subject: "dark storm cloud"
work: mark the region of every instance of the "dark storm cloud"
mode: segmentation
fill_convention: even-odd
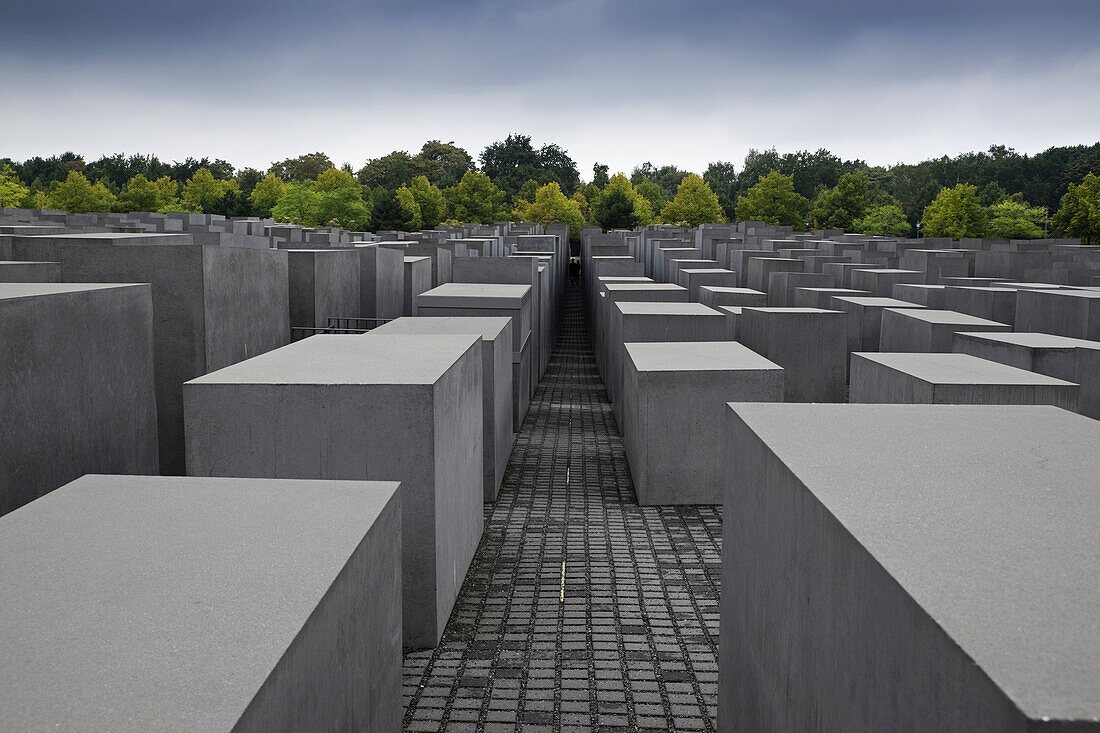
[[[0,120],[0,156],[20,157],[77,147],[90,155],[138,147],[171,156],[210,145],[210,153],[255,165],[320,147],[355,161],[440,136],[476,150],[515,129],[563,144],[588,170],[596,157],[623,168],[650,158],[697,168],[713,157],[739,160],[748,147],[829,147],[847,155],[886,162],[985,147],[994,140],[1025,149],[1090,141],[1089,121],[1100,111],[1097,1],[929,0],[901,5],[890,2],[575,0],[412,0],[405,2],[191,0],[187,1],[0,3],[0,92],[14,103]],[[63,101],[78,113],[61,117],[42,112]]]

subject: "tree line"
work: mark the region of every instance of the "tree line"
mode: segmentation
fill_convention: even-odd
[[[261,216],[308,226],[333,225],[354,230],[415,230],[455,222],[490,222],[509,219],[569,223],[575,237],[585,223],[612,229],[664,222],[688,224],[757,219],[800,229],[834,227],[873,235],[1032,238],[1056,233],[1100,242],[1100,145],[1051,148],[1032,157],[995,144],[986,151],[886,167],[842,159],[826,150],[780,154],[775,150],[750,150],[739,169],[729,161],[712,162],[701,174],[647,162],[626,173],[611,174],[608,166],[596,163],[589,181],[584,181],[568,152],[552,142],[535,148],[528,135],[511,134],[483,149],[477,160],[455,143],[430,140],[415,154],[400,150],[365,162],[357,171],[349,162],[338,166],[320,151],[277,162],[264,171],[203,157],[168,163],[152,155],[111,155],[89,162],[73,152],[21,161],[0,159],[0,206],[88,211],[198,211],[234,216]]]

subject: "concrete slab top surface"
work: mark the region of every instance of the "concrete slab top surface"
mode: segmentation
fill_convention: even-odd
[[[4,728],[12,730],[231,730],[399,487],[395,482],[276,480],[88,475],[0,518],[0,659],[0,705]]]
[[[424,261],[429,261],[432,259],[428,256],[425,255],[421,256],[404,256],[403,258],[406,263]]]
[[[94,244],[96,241],[107,240],[148,239],[154,238],[166,240],[179,239],[186,239],[190,243],[190,233],[126,232],[94,232],[92,233],[75,233],[28,235],[38,237],[44,240],[78,240],[84,242],[90,241]]]
[[[729,294],[752,295],[766,295],[761,291],[750,288],[744,287],[717,286],[713,285],[702,285],[700,287],[714,293]]]
[[[532,286],[524,284],[472,283],[457,283],[453,282],[441,285],[417,295],[417,305],[431,307],[481,307],[485,308],[506,307],[517,307],[530,298]]]
[[[601,283],[606,284],[629,283],[652,283],[653,279],[642,276],[600,276],[596,279]]]
[[[844,313],[841,311],[808,307],[745,307],[744,310],[749,310],[775,314],[813,314],[836,313]]]
[[[477,334],[486,339],[493,339],[499,336],[509,325],[512,321],[511,317],[503,316],[482,317],[478,316],[451,316],[435,317],[420,316],[416,317],[401,317],[377,327],[368,332],[365,336],[391,334]]]
[[[236,384],[371,385],[375,384],[406,385],[433,384],[481,338],[473,334],[373,334],[351,335],[316,335],[191,380],[188,384]]]
[[[1100,350],[1100,341],[1094,341],[1037,332],[958,332],[959,335],[972,339],[1016,345],[1029,348],[1046,349],[1068,349],[1079,348]]]
[[[950,286],[933,284],[913,283],[900,283],[894,286],[905,289],[941,290],[944,290],[949,287],[963,287],[961,286]]]
[[[693,316],[720,315],[717,311],[707,306],[697,303],[654,302],[619,301],[614,304],[624,315],[662,315]]]
[[[953,285],[945,286],[946,289],[953,290],[960,290],[986,292],[998,292],[1015,293],[1019,289],[1010,287],[998,286],[971,286],[965,285],[961,286]]]
[[[852,352],[867,359],[933,384],[950,384],[954,385],[977,384],[1060,386],[1074,386],[1073,383],[962,353],[906,353]]]
[[[925,274],[920,271],[916,270],[889,268],[859,268],[862,269],[867,269],[874,270],[875,273],[880,274]]]
[[[1060,288],[1056,289],[1028,290],[1029,293],[1040,293],[1054,296],[1069,297],[1085,299],[1100,299],[1100,291],[1070,288]]]
[[[706,273],[706,274],[723,273],[731,274],[733,271],[723,268],[681,268],[677,271],[680,273],[693,273],[697,274]]]
[[[725,342],[638,342],[625,344],[626,350],[639,372],[717,372],[741,370],[782,370],[779,366],[738,342],[729,341]]]
[[[935,309],[915,307],[886,308],[891,312],[901,313],[908,317],[930,323],[941,324],[987,326],[1010,328],[1010,325],[946,309]]]
[[[611,292],[640,291],[686,291],[687,289],[675,284],[669,283],[662,283],[639,281],[640,282],[622,283],[610,282],[605,285],[606,291]]]
[[[1097,621],[1100,593],[1095,571],[1100,565],[1100,494],[1096,491],[1100,469],[1100,422],[1050,406],[858,405],[731,403],[732,410],[846,529],[1022,711],[1033,719],[1097,720],[1100,716],[1100,626]]]
[[[833,296],[833,299],[857,305],[875,307],[888,307],[914,309],[922,306],[905,301],[887,297],[867,296],[839,296]]]
[[[0,300],[10,300],[71,293],[119,288],[128,288],[141,286],[141,283],[0,283]]]

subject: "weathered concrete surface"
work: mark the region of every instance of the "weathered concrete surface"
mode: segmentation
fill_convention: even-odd
[[[403,622],[405,646],[428,647],[437,644],[483,530],[482,341],[476,335],[365,335],[318,335],[189,382],[185,388],[188,470],[191,475],[296,478],[396,480],[402,483],[403,587]]]
[[[895,352],[948,353],[952,351],[955,332],[963,331],[1011,332],[1011,326],[949,310],[922,308],[887,308],[882,311],[881,321],[880,352]]]
[[[784,368],[784,389],[785,399],[792,402],[843,401],[846,381],[845,314],[837,311],[809,308],[746,308],[742,309],[739,327],[739,339],[744,345]]]
[[[748,288],[713,286],[703,285],[699,287],[698,302],[709,307],[728,306],[766,306],[767,298],[765,293]]]
[[[1077,411],[1080,388],[1077,384],[960,353],[856,353],[852,355],[850,401],[856,403],[1026,405],[1052,405],[1073,411]]]
[[[0,260],[0,282],[61,282],[61,270],[60,263],[52,262],[33,262]]]
[[[774,307],[790,307],[795,305],[794,296],[798,288],[811,287],[831,288],[835,286],[835,276],[820,273],[800,272],[772,272],[769,277],[767,285],[768,305]]]
[[[329,317],[357,317],[360,311],[360,254],[354,250],[329,249],[325,250],[288,249],[289,310],[291,327],[327,327]]]
[[[627,343],[625,349],[623,392],[623,433],[625,450],[640,505],[721,504],[728,465],[723,447],[726,401],[783,401],[783,369],[740,344],[732,342],[681,342],[677,343]]]
[[[0,717],[8,730],[217,731],[336,730],[395,731],[401,723],[401,509],[397,483],[86,476],[0,519],[0,659]]]
[[[425,256],[404,256],[404,271],[403,282],[404,296],[402,316],[413,316],[417,314],[416,305],[418,296],[432,288],[432,262],[430,258]]]
[[[1095,481],[1100,472],[1100,423],[1050,407],[733,404],[729,415],[727,452],[735,457],[724,505],[718,720],[719,731],[900,730],[987,731],[1097,730],[1100,726],[1100,629],[1095,616],[1100,597],[1094,569],[1100,565],[1100,502]]]
[[[149,284],[120,285],[29,283],[0,283],[0,436],[0,516],[87,473],[158,473],[157,415],[154,388],[153,304]]]
[[[794,292],[792,300],[792,307],[808,308],[829,309],[830,301],[833,296],[868,296],[869,292],[847,288],[831,288],[797,287]]]
[[[831,309],[845,312],[847,320],[847,348],[849,352],[857,352],[878,351],[881,331],[882,312],[887,308],[911,309],[920,307],[914,304],[885,297],[833,296],[830,300]]]
[[[925,278],[924,273],[918,271],[887,268],[865,269],[867,270],[856,269],[851,272],[851,288],[869,291],[873,297],[890,298],[894,285],[902,283],[923,283]]]
[[[944,293],[944,308],[966,314],[1010,325],[1014,325],[1016,312],[1016,289],[1004,287],[947,287]]]
[[[699,268],[693,267],[682,267],[677,270],[677,284],[688,289],[689,293],[689,300],[695,302],[701,302],[700,286],[736,287],[737,277],[735,272],[720,268],[709,268],[705,267]]]
[[[1100,292],[1081,290],[1058,289],[1054,290],[1020,290],[1017,295],[1016,330],[1022,332],[1041,332],[1095,341],[1100,340]]]
[[[904,301],[932,309],[945,309],[947,286],[931,284],[899,283],[893,287],[891,297],[895,299]]]
[[[404,256],[400,250],[379,247],[376,243],[355,245],[359,253],[360,295],[360,316],[365,318],[386,319],[394,319],[402,316],[404,307]]]
[[[605,390],[607,389],[611,374],[611,346],[610,342],[612,311],[614,304],[618,302],[688,302],[688,290],[673,283],[610,283],[600,286],[594,307],[596,325],[593,329],[593,344],[598,368],[604,379]]]
[[[190,379],[286,344],[290,339],[287,251],[207,245],[172,244],[183,240],[173,235],[149,235],[162,244],[84,244],[73,234],[72,241],[53,246],[65,282],[102,283],[151,283],[160,470],[168,474],[184,474],[182,384]],[[137,235],[125,241],[139,241],[142,236]]]
[[[483,413],[484,429],[483,433],[484,453],[483,467],[485,478],[485,501],[491,502],[496,500],[511,451],[514,435],[512,382],[512,320],[507,317],[423,317],[401,318],[375,328],[371,334],[475,334],[482,338]]]
[[[1079,413],[1100,420],[1100,342],[1091,341],[1041,333],[1004,333],[960,332],[954,334],[953,351],[1004,364],[1075,383],[1080,386]]]

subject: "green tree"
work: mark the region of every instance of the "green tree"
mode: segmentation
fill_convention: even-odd
[[[517,217],[527,221],[540,223],[544,226],[557,222],[569,223],[571,241],[580,242],[580,233],[585,219],[577,201],[566,198],[557,182],[551,182],[537,189],[532,203],[527,204],[521,200],[522,206],[517,206],[515,213]]]
[[[249,167],[240,171],[237,177],[237,181],[239,189],[242,195],[249,198],[256,185],[264,178],[263,173],[253,168]]]
[[[675,223],[686,222],[688,226],[693,227],[703,223],[719,223],[725,220],[718,198],[707,183],[697,174],[688,174],[681,181],[674,199],[661,210],[661,219],[667,223]]]
[[[484,172],[468,171],[462,178],[458,185],[447,189],[443,193],[446,204],[447,217],[463,222],[473,222],[488,224],[508,218],[505,206],[506,194],[492,182]]]
[[[862,173],[847,173],[842,176],[834,188],[823,190],[818,197],[810,215],[815,227],[821,228],[832,227],[851,230],[855,222],[863,218],[868,208],[870,201],[867,176]]]
[[[170,178],[164,176],[156,182],[150,181],[142,174],[138,174],[129,180],[118,196],[117,207],[120,211],[160,212],[173,207],[178,203],[175,195],[176,185]]]
[[[371,223],[371,206],[362,197],[358,184],[317,192],[316,182],[312,188],[318,199],[314,219],[321,225],[338,227],[353,231],[365,231]],[[321,180],[319,176],[317,183]]]
[[[763,176],[738,199],[736,206],[736,216],[739,221],[762,221],[770,225],[784,225],[801,229],[804,224],[804,213],[808,205],[807,199],[794,190],[793,177],[773,170]]]
[[[655,217],[659,216],[664,208],[668,203],[668,199],[661,188],[648,178],[644,178],[634,186],[635,192],[647,201],[652,212]]]
[[[735,212],[738,180],[733,162],[718,161],[709,163],[703,178],[715,193],[728,220],[734,220]]]
[[[592,183],[596,186],[602,189],[609,181],[609,166],[598,162],[593,165],[593,178]]]
[[[272,217],[272,210],[283,196],[287,193],[287,185],[275,173],[269,173],[255,186],[249,197],[254,215],[263,218]]]
[[[1055,230],[1063,236],[1080,237],[1087,244],[1100,243],[1100,177],[1090,172],[1077,184],[1069,184],[1067,192],[1061,197],[1061,205],[1053,220]]]
[[[1045,237],[1043,226],[1047,220],[1047,210],[1042,207],[1032,207],[1025,202],[1007,198],[989,207],[989,222],[986,232],[986,236],[994,238],[1023,239],[1036,239]]]
[[[207,213],[213,213],[213,209],[224,195],[235,187],[235,182],[216,179],[208,168],[200,168],[184,186],[180,202],[186,211],[199,211]]]
[[[298,181],[313,180],[324,171],[333,167],[333,163],[326,154],[318,152],[287,159],[277,163],[273,163],[269,171],[285,181]]]
[[[933,237],[950,237],[956,239],[985,236],[987,218],[978,198],[976,186],[968,184],[959,184],[951,188],[942,188],[934,200],[924,209],[922,220],[924,236]]]
[[[381,187],[393,192],[401,186],[411,182],[415,176],[422,174],[416,160],[405,151],[395,151],[387,155],[374,159],[369,160],[356,174],[360,183],[373,189]]]
[[[82,172],[72,171],[49,195],[48,200],[50,208],[62,210],[72,213],[107,212],[112,210],[116,202],[115,196],[106,188],[102,181],[91,184]]]
[[[318,193],[323,193],[335,191],[344,188],[350,188],[359,191],[359,184],[351,174],[343,170],[335,168],[330,168],[318,175],[312,186],[313,190]]]
[[[580,177],[575,163],[562,148],[553,143],[547,144],[536,150],[532,147],[530,135],[509,134],[504,141],[495,142],[486,147],[480,156],[483,172],[513,200],[526,180],[531,179],[540,185],[556,180],[563,191],[572,194],[580,184]]]
[[[666,199],[672,199],[675,195],[679,185],[688,172],[671,165],[656,167],[648,161],[642,165],[635,167],[629,181],[636,186],[646,179],[650,180],[661,189]]]
[[[394,230],[409,231],[413,229],[414,212],[407,210],[401,203],[395,193],[379,186],[372,191],[372,206],[371,227],[372,231]]]
[[[908,235],[911,231],[911,227],[902,209],[895,203],[871,207],[863,217],[854,222],[852,229],[856,232],[869,235],[891,236],[898,237]]]
[[[396,199],[401,206],[411,217],[411,230],[418,230],[424,228],[421,208],[412,191],[408,186],[403,186],[395,192]]]
[[[408,210],[413,210],[413,203],[419,215],[419,219],[415,229],[433,229],[442,221],[445,215],[445,204],[442,191],[436,186],[432,184],[426,176],[418,176],[409,184],[398,189],[397,193],[400,201]]]
[[[431,183],[441,189],[456,185],[465,173],[475,170],[474,161],[466,150],[454,145],[453,141],[445,143],[438,140],[428,140],[422,147],[420,152],[414,158],[415,169]]]
[[[30,190],[27,186],[23,185],[11,167],[5,164],[0,169],[0,207],[10,207],[15,208],[20,207],[30,194]]]
[[[319,196],[312,189],[308,183],[298,182],[288,185],[284,193],[278,200],[271,210],[271,215],[276,221],[307,226],[314,226],[318,224],[317,214],[319,202]],[[264,184],[261,182],[257,189]]]
[[[537,191],[540,187],[538,182],[532,179],[528,179],[521,187],[514,199],[515,204],[521,202],[525,205],[534,201]]]
[[[655,218],[649,203],[622,173],[617,173],[610,178],[608,183],[591,205],[592,217],[604,230],[615,229],[627,229],[653,223]]]

